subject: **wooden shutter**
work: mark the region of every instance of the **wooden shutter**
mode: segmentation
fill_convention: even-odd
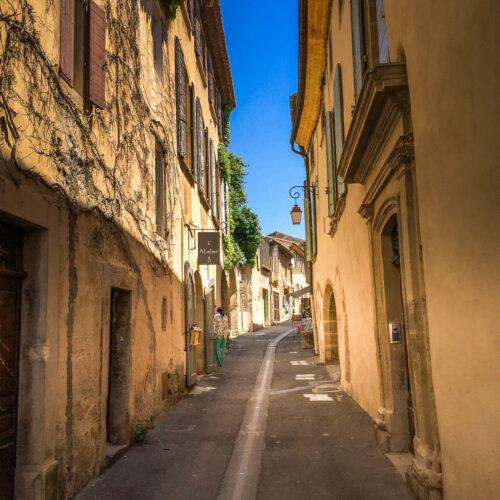
[[[334,152],[333,127],[332,112],[329,111],[325,113],[325,123],[326,145],[327,169],[328,206],[328,215],[332,216],[334,212],[336,203],[336,186],[334,181],[335,177]]]
[[[197,126],[196,103],[196,99],[194,85],[192,82],[189,89],[189,123],[185,125],[190,129],[187,131],[189,134],[188,140],[190,141],[190,154],[188,159],[190,163],[189,167],[195,179],[197,178],[198,167],[197,140]]]
[[[191,24],[192,29],[194,29],[194,0],[188,0],[188,11],[189,17]]]
[[[204,143],[204,125],[203,121],[201,103],[199,98],[197,98],[196,103],[196,136],[197,148],[196,152],[197,158],[197,165],[198,169],[197,173],[198,187],[201,192],[204,193],[205,185],[205,166]]]
[[[317,235],[316,212],[316,196],[313,191],[313,193],[311,193],[312,197],[310,201],[311,221],[311,254],[313,258],[316,255],[317,251]]]
[[[75,0],[61,0],[60,33],[60,70],[61,74],[70,85],[73,85],[74,65],[74,28],[75,6]]]
[[[176,37],[175,45],[176,93],[176,97],[177,111],[176,115],[177,119],[177,150],[180,157],[184,159],[186,155],[186,97],[185,93],[186,87],[186,78],[183,54],[179,39]]]
[[[212,160],[211,165],[211,169],[210,173],[211,177],[211,196],[212,214],[215,215],[217,210],[216,205],[217,202],[216,199],[217,184],[215,170],[216,170],[216,166]],[[211,157],[213,160],[215,153],[214,144],[211,139],[210,144]]]
[[[165,238],[166,232],[166,188],[165,177],[164,156],[164,152],[157,139],[155,139],[155,177],[156,184],[155,188],[156,198],[156,233]]]
[[[343,110],[342,81],[340,64],[337,64],[334,79],[334,110],[333,114],[334,126],[335,148],[335,162],[337,166],[339,164],[344,144],[344,133]]]
[[[215,155],[215,147],[212,150],[212,163],[214,167],[215,175],[215,180],[216,184],[215,189],[216,195],[215,199],[216,203],[216,218],[220,221],[221,209],[221,197],[220,188],[221,190],[220,174],[218,166]]]
[[[195,0],[194,11],[194,28],[195,48],[195,52],[196,56],[200,57],[202,53],[202,31],[201,18],[200,5],[199,0]]]
[[[379,57],[379,63],[386,63],[390,62],[388,48],[387,33],[386,29],[385,8],[385,0],[376,0],[377,26],[378,37]]]
[[[215,99],[216,109],[217,123],[219,135],[220,136],[222,137],[222,129],[223,125],[222,120],[222,112],[221,95],[219,90],[217,86],[215,88]]]
[[[212,59],[209,51],[207,54],[208,77],[208,87],[209,101],[212,105],[214,103],[214,99],[215,95],[214,90],[214,76]]]
[[[304,210],[305,232],[306,243],[305,250],[305,260],[310,261],[312,257],[311,222],[311,218],[310,201],[309,194],[306,189],[306,193],[304,197]],[[303,184],[306,185],[306,182]]]
[[[357,101],[362,86],[365,70],[365,48],[363,25],[363,4],[362,0],[351,0],[351,17],[352,39],[353,60],[354,72],[354,78],[355,96]]]
[[[88,92],[88,98],[94,105],[102,109],[105,108],[105,50],[106,28],[106,23],[104,11],[96,4],[94,0],[91,0],[89,11],[89,56],[87,72]]]

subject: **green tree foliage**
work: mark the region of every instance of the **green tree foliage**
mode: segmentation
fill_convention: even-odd
[[[224,110],[225,125],[224,130],[224,143],[219,144],[218,154],[221,177],[227,182],[229,199],[229,234],[225,234],[223,240],[224,244],[225,262],[226,269],[230,269],[235,266],[242,266],[249,262],[251,266],[255,265],[256,252],[263,238],[261,232],[258,217],[247,205],[247,197],[245,191],[245,179],[249,165],[245,164],[241,158],[228,149],[230,138],[229,116],[231,109],[227,107]]]

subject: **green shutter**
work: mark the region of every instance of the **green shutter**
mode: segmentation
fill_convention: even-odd
[[[306,246],[305,253],[305,257],[307,261],[310,261],[312,257],[312,249],[311,218],[310,201],[309,197],[306,192],[306,194],[304,197],[304,209],[305,231]]]
[[[310,201],[311,207],[311,253],[313,258],[317,253],[317,235],[316,212],[316,199],[315,192],[312,192],[312,200]]]
[[[357,102],[361,89],[365,72],[365,57],[363,24],[363,4],[362,0],[351,0],[351,17],[352,39],[353,60],[355,100]]]
[[[341,69],[340,64],[337,64],[334,79],[334,109],[333,114],[335,146],[335,162],[337,167],[339,165],[342,152],[344,145],[344,133],[343,110],[342,84]]]
[[[328,111],[325,115],[326,150],[327,162],[327,179],[328,201],[328,215],[332,216],[335,210],[336,198],[336,186],[334,180],[334,159],[333,140],[332,117],[332,112]]]

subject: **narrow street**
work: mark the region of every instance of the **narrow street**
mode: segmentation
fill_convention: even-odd
[[[376,449],[372,421],[356,403],[338,388],[324,365],[320,365],[311,350],[302,350],[299,337],[291,332],[290,322],[241,336],[233,340],[223,369],[206,377],[148,434],[146,444],[132,448],[113,466],[76,496],[77,500],[98,499],[235,499],[405,499],[409,497],[402,479],[388,460]],[[282,337],[275,349],[267,347],[276,343]]]

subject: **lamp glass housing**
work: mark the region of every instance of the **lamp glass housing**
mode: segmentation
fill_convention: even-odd
[[[295,204],[290,212],[291,217],[293,226],[294,225],[300,225],[301,221],[302,211],[299,206]]]

